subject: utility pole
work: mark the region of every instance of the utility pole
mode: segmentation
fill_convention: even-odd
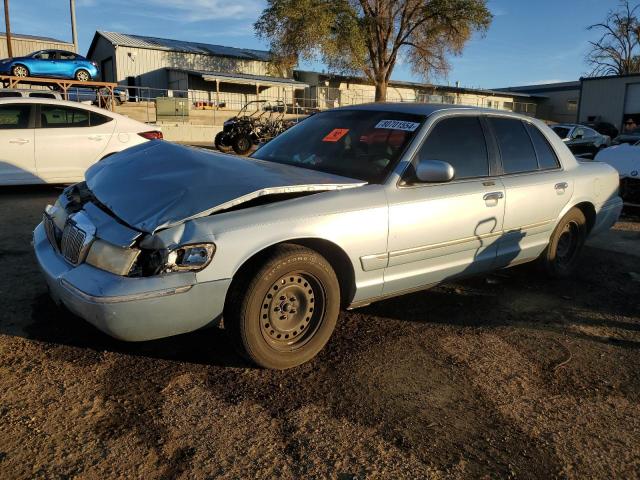
[[[74,43],[75,52],[78,53],[78,46],[76,26],[75,5],[75,0],[70,0],[71,27],[72,31],[73,45]],[[5,0],[6,3],[7,0]]]
[[[13,57],[12,50],[11,32],[10,28],[9,5],[9,0],[4,0],[4,5],[5,27],[5,32],[6,36],[7,48],[8,57]]]

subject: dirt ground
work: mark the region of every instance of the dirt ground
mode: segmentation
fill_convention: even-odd
[[[3,189],[0,198],[0,479],[63,478],[267,478],[290,479],[313,478],[353,479],[374,478],[640,478],[640,222],[632,218],[618,224],[615,231],[585,250],[581,267],[572,281],[546,281],[530,267],[521,267],[379,303],[341,315],[334,335],[322,353],[307,365],[281,373],[251,368],[232,352],[222,331],[214,329],[155,342],[127,344],[110,339],[71,314],[58,309],[48,297],[31,252],[30,236],[45,204],[53,201],[58,191],[54,187]]]

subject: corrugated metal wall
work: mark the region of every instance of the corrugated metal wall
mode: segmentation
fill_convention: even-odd
[[[640,83],[640,76],[630,76],[626,77],[614,77],[583,80],[582,85],[582,92],[579,107],[579,122],[583,123],[587,122],[589,117],[600,117],[601,120],[612,123],[616,128],[621,129],[621,125],[624,113],[626,92],[628,84],[633,84]]]
[[[71,51],[75,51],[73,44],[58,42],[50,42],[12,37],[12,52],[14,57],[23,56],[39,50],[50,49],[59,49]],[[7,58],[8,56],[6,38],[4,34],[0,34],[0,58]]]
[[[166,68],[243,73],[247,74],[262,75],[268,74],[269,63],[260,61],[250,61],[231,58],[210,56],[206,55],[128,47],[115,47],[101,36],[91,58],[99,64],[110,56],[114,57],[115,70],[116,76],[115,81],[125,85],[127,77],[139,77],[139,84],[153,88],[168,88],[168,81]]]

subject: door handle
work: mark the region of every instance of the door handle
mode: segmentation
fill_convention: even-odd
[[[9,140],[9,143],[16,144],[25,144],[30,142],[29,140],[20,138],[15,138],[17,139],[13,139]]]
[[[562,182],[555,184],[554,188],[557,190],[566,190],[568,187],[568,183],[566,182]]]
[[[503,192],[492,192],[484,195],[483,198],[485,201],[496,200],[496,201],[503,198],[504,196]]]
[[[89,136],[88,139],[95,141],[100,141],[102,140],[102,136],[96,135],[92,136]]]

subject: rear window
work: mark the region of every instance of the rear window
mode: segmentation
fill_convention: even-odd
[[[492,127],[497,139],[500,150],[504,172],[507,174],[520,173],[538,170],[538,164],[535,151],[530,138],[522,122],[516,119],[502,118],[494,118],[490,117],[488,120]]]
[[[394,112],[355,110],[335,110],[315,114],[271,141],[254,153],[251,157],[276,163],[292,165],[357,179],[372,183],[380,183],[396,164],[405,148],[413,138],[425,118],[417,115]]]
[[[45,105],[41,105],[40,116],[41,128],[64,128],[87,127],[89,126],[89,111],[68,107],[63,107],[55,105]]]
[[[565,127],[553,126],[555,127],[551,127],[554,132],[562,139],[567,138],[570,131],[570,129]]]

